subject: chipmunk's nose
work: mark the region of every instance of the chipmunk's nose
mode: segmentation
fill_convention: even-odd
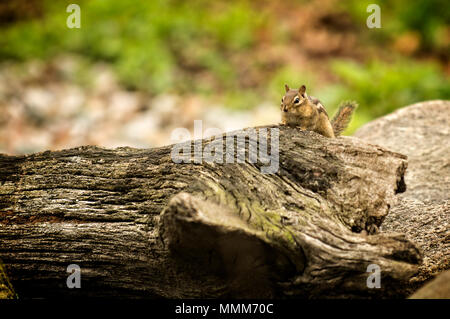
[[[283,106],[283,112],[288,112],[288,110],[287,106]]]

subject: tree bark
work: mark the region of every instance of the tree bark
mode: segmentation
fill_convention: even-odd
[[[407,165],[406,157],[355,138],[345,137],[330,140],[315,133],[286,127],[271,126],[271,137],[279,128],[279,170],[274,174],[260,173],[265,164],[260,161],[253,163],[248,159],[259,154],[249,146],[253,141],[261,147],[261,140],[249,134],[244,145],[234,140],[234,147],[247,151],[244,163],[174,163],[171,157],[172,146],[144,150],[127,148],[111,150],[91,146],[20,156],[0,155],[0,254],[19,297],[102,297],[106,296],[147,298],[166,297],[172,298],[187,297],[366,297],[403,296],[403,288],[421,263],[421,252],[401,234],[378,234],[377,229],[396,200],[396,194],[405,190],[403,178]],[[81,289],[68,289],[66,267],[75,263],[81,267]],[[367,266],[377,264],[381,270],[381,289],[367,287]],[[204,148],[221,140],[226,145],[226,136],[194,142]],[[246,131],[234,132],[245,135]]]

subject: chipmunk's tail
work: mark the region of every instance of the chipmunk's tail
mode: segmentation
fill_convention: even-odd
[[[333,118],[331,122],[335,136],[339,136],[347,127],[350,122],[353,112],[358,106],[358,104],[354,101],[345,101],[341,103],[337,112]]]

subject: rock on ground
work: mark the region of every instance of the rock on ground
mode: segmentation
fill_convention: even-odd
[[[450,287],[449,283],[450,281],[450,270],[449,270],[442,273],[411,296],[410,299],[450,299]]]
[[[424,259],[418,274],[411,280],[413,290],[443,271],[450,268],[450,202],[449,198],[450,190],[450,101],[435,100],[416,104],[401,109],[391,114],[371,122],[356,131],[355,136],[408,156],[408,167],[405,176],[406,192],[400,194],[398,203],[394,205],[382,225],[382,231],[405,233],[409,239],[416,243],[423,251]]]

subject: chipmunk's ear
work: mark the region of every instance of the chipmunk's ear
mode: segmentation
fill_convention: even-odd
[[[304,95],[306,91],[306,89],[305,85],[302,85],[299,89],[298,91],[300,95],[304,97]]]
[[[286,93],[291,89],[289,87],[286,83],[285,85],[285,89]]]

